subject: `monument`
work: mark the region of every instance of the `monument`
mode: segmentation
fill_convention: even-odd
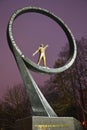
[[[80,122],[72,117],[58,117],[57,115],[47,101],[38,87],[31,74],[29,70],[31,70],[35,72],[51,74],[58,73],[60,73],[68,69],[74,62],[76,57],[77,51],[76,43],[73,35],[70,30],[64,22],[58,17],[52,13],[47,10],[41,8],[35,7],[25,7],[23,8],[18,10],[12,15],[10,20],[8,24],[7,31],[7,38],[9,45],[10,48],[14,56],[18,67],[22,77],[24,84],[26,88],[27,94],[28,94],[31,105],[32,112],[32,116],[24,119],[18,120],[16,121],[15,128],[17,130],[82,130],[82,126],[81,126]],[[22,52],[17,45],[17,44],[14,39],[13,34],[13,24],[15,19],[19,16],[25,13],[30,13],[32,12],[39,13],[48,17],[55,21],[58,25],[59,24],[65,33],[68,39],[70,48],[70,57],[67,63],[63,66],[59,68],[51,68],[40,66],[40,62],[43,57],[44,65],[45,66],[46,66],[46,62],[45,55],[42,55],[39,59],[38,65],[32,61],[22,53]],[[34,56],[38,51],[38,50],[33,54]],[[46,49],[48,46],[47,44]],[[43,47],[43,46],[44,45],[40,46]]]

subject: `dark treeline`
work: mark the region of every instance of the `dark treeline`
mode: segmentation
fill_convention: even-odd
[[[83,38],[80,39],[82,40],[76,40],[77,46],[77,57],[73,65],[67,70],[62,73],[58,74],[55,74],[50,77],[49,81],[47,81],[43,89],[43,92],[47,99],[55,110],[58,115],[61,116],[72,116],[76,118],[82,122],[85,120],[85,122],[87,117],[86,116],[87,114],[86,109],[87,111],[87,106],[84,104],[87,104],[87,100],[86,100],[84,99],[84,95],[83,91],[87,91],[87,39]],[[67,47],[68,43],[62,50],[60,53],[59,57],[55,63],[54,67],[56,68],[61,66],[64,65],[67,61],[69,57],[69,49],[68,45]],[[87,97],[85,98],[87,99]],[[86,94],[87,96],[87,93]]]
[[[23,85],[21,84],[17,84],[19,85],[16,85],[12,88],[8,89],[6,93],[3,98],[3,101],[0,102],[0,126],[1,128],[5,127],[9,129],[10,127],[11,129],[14,128],[14,124],[17,119],[25,118],[26,117],[31,115],[30,103],[25,89]]]
[[[49,80],[45,83],[44,87],[41,88],[43,93],[55,111],[58,115],[59,116],[72,116],[81,121],[82,122],[85,118],[86,120],[86,114],[87,106],[85,106],[85,102],[83,92],[83,90],[87,90],[87,48],[87,39],[83,38],[80,39],[82,40],[78,40],[76,41],[78,50],[77,57],[75,62],[72,66],[72,67],[67,70],[66,71],[59,74],[57,74],[51,75]],[[6,94],[4,96],[2,101],[0,101],[0,127],[4,127],[2,126],[9,127],[14,127],[14,122],[18,119],[24,118],[31,115],[30,103],[28,98],[27,94],[23,85],[19,84],[20,85],[14,85],[14,87],[7,90]],[[54,68],[60,67],[66,63],[69,57],[69,47],[66,45],[62,50],[59,55],[57,61],[55,61]]]

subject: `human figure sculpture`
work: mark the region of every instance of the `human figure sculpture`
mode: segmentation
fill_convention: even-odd
[[[39,65],[41,61],[42,59],[43,61],[43,63],[46,68],[46,56],[45,52],[47,47],[48,47],[48,45],[44,46],[42,43],[37,50],[33,53],[33,56],[37,54],[39,52],[38,64],[37,62],[38,66]]]

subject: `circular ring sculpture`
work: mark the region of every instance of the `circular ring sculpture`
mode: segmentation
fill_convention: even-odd
[[[9,22],[8,27],[8,32],[7,32],[10,45],[11,49],[14,48],[15,48],[25,63],[31,70],[39,72],[51,74],[52,73],[59,73],[64,71],[68,69],[74,62],[76,57],[77,51],[76,43],[74,37],[72,33],[65,23],[58,17],[52,13],[47,10],[41,8],[33,7],[24,7],[24,8],[17,10],[12,16]],[[61,27],[65,33],[68,39],[70,48],[70,57],[66,64],[64,66],[57,68],[51,68],[43,67],[38,65],[32,61],[27,57],[23,54],[17,45],[14,39],[13,35],[13,31],[12,31],[14,20],[20,15],[26,13],[30,12],[29,13],[33,12],[42,14],[49,17],[50,18],[54,20],[57,24],[61,26]]]
[[[15,58],[17,65],[19,69],[26,88],[27,94],[28,94],[31,105],[32,113],[33,115],[42,116],[56,117],[57,115],[47,101],[43,95],[38,87],[28,69],[28,72],[27,69],[28,67],[31,70],[43,73],[51,74],[52,73],[59,73],[64,71],[70,67],[74,62],[76,57],[77,51],[75,40],[73,35],[70,30],[67,26],[61,19],[50,12],[44,9],[35,7],[24,7],[24,8],[17,10],[12,16],[8,24],[7,33],[7,39],[11,50]],[[33,62],[27,57],[23,54],[17,45],[14,39],[13,34],[13,24],[15,19],[20,15],[29,12],[33,12],[42,14],[47,16],[52,19],[58,24],[59,24],[64,31],[68,39],[70,48],[70,57],[67,63],[63,66],[59,68],[49,68],[40,66]]]

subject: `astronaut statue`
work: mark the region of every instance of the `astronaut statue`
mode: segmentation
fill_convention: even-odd
[[[33,56],[39,52],[38,64],[37,62],[38,66],[39,65],[41,61],[42,59],[43,61],[43,63],[46,68],[46,52],[45,54],[46,49],[48,46],[49,45],[44,46],[42,43],[37,50],[33,53]]]

